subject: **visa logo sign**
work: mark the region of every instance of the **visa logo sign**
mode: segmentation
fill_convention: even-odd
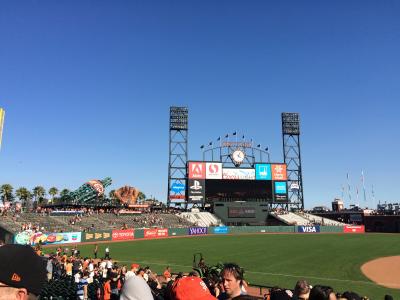
[[[320,232],[320,227],[318,226],[298,226],[298,232],[303,233],[316,233]]]

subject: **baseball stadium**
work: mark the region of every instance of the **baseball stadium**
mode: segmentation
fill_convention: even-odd
[[[139,187],[127,185],[107,192],[112,184],[112,177],[90,179],[75,190],[49,191],[52,199],[44,199],[45,191],[38,186],[32,191],[19,189],[14,192],[10,184],[1,184],[0,231],[1,248],[27,245],[41,257],[46,278],[40,291],[39,299],[156,299],[161,300],[236,299],[400,299],[400,265],[399,244],[400,218],[383,207],[379,210],[344,209],[340,199],[335,199],[331,209],[306,210],[303,183],[300,136],[300,114],[281,113],[283,157],[280,161],[271,161],[269,150],[236,131],[221,136],[215,141],[201,146],[200,159],[189,159],[188,154],[188,127],[189,111],[187,107],[172,106],[169,113],[169,153],[166,201],[162,202],[146,197]],[[137,296],[126,296],[134,280],[130,277],[142,280],[136,287]],[[0,138],[6,113],[0,109]],[[234,288],[227,283],[231,274],[238,283]],[[18,281],[19,277],[14,273],[12,278]]]

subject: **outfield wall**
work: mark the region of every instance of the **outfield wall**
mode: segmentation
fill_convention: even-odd
[[[207,227],[173,228],[155,228],[137,229],[115,230],[108,230],[88,232],[73,232],[51,233],[46,233],[27,231],[22,232],[14,236],[14,243],[21,244],[29,244],[34,245],[40,242],[45,245],[60,244],[92,243],[110,241],[110,242],[125,241],[141,239],[151,239],[176,237],[229,234],[236,235],[244,234],[265,233],[286,234],[284,233],[301,234],[338,233],[365,233],[364,226],[351,226],[346,226],[255,226],[229,226]]]

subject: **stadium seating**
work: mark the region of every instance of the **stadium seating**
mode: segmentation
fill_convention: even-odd
[[[193,225],[205,227],[221,225],[223,223],[216,216],[208,212],[185,212],[178,215],[180,216],[180,217],[187,220],[193,224]]]
[[[283,214],[281,213],[274,212],[270,212],[270,216],[271,215],[277,219],[289,225],[309,225],[310,223],[311,222],[307,219],[297,214],[291,212],[287,212]]]
[[[319,224],[327,226],[343,226],[347,224],[335,220],[329,219],[325,217],[321,217],[316,215],[314,215],[307,213],[297,213],[311,222],[315,224]]]

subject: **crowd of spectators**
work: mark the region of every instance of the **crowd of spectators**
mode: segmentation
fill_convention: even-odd
[[[115,300],[237,300],[254,300],[258,299],[269,300],[368,300],[367,296],[363,297],[352,291],[341,293],[336,292],[332,287],[320,285],[311,286],[306,280],[299,280],[292,290],[278,287],[272,287],[268,289],[261,295],[254,295],[244,277],[244,270],[238,265],[234,263],[227,263],[212,267],[207,266],[202,258],[198,264],[191,273],[173,273],[168,265],[162,274],[156,274],[147,266],[142,266],[137,263],[133,263],[128,266],[113,260],[110,255],[110,249],[107,245],[103,258],[96,259],[89,257],[81,257],[77,246],[70,248],[57,248],[56,253],[51,253],[47,262],[46,269],[48,282],[43,289],[40,299],[49,299],[57,296],[70,297],[70,299]],[[96,257],[98,248],[95,244],[94,249]],[[41,255],[41,248],[36,248],[37,253]],[[386,296],[384,300],[390,300],[392,296]]]

